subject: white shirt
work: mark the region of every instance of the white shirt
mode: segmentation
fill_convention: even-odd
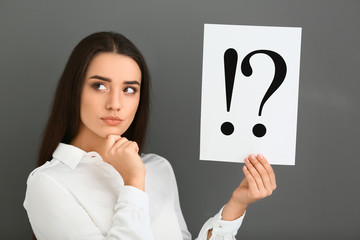
[[[27,182],[27,189],[24,204],[33,230],[38,240],[98,240],[102,239],[121,240],[191,240],[191,235],[188,230],[180,208],[176,179],[170,163],[166,159],[154,154],[142,154],[141,157],[146,168],[145,192],[131,186],[125,186],[121,175],[109,164],[103,161],[100,155],[95,152],[86,152],[74,146],[61,143],[53,154],[53,159],[33,171],[30,175]],[[211,239],[233,240],[243,220],[243,216],[233,221],[227,221],[221,220],[221,211],[206,222],[199,233],[198,240],[205,240],[209,229],[213,229]]]

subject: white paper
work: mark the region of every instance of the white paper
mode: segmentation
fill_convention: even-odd
[[[298,95],[300,60],[301,36],[301,28],[246,26],[233,25],[205,24],[204,29],[203,64],[201,109],[200,160],[209,160],[235,162],[242,162],[251,153],[262,153],[271,164],[294,165],[295,161],[297,117]],[[226,98],[224,53],[229,49],[233,49],[228,52],[237,53],[237,62],[231,99],[230,110],[227,112],[227,102]],[[273,52],[282,58],[286,66],[286,73],[281,84],[263,105],[261,115],[259,116],[260,105],[274,78],[275,71],[280,72],[280,62],[276,67],[273,59],[269,56],[268,52]],[[252,69],[252,74],[248,77],[243,74],[241,65],[247,55],[257,50],[261,51],[250,57],[249,63]],[[261,137],[254,136],[253,127],[260,122],[266,127],[266,134]],[[221,131],[221,127],[224,122],[231,122],[234,127],[233,134],[226,135]]]

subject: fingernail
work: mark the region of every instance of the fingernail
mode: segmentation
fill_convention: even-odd
[[[244,165],[244,169],[247,171],[248,170],[246,166],[247,165]]]
[[[250,163],[249,159],[247,157],[245,160],[246,163]]]
[[[252,154],[251,153],[250,158],[251,160],[255,160],[255,156]]]

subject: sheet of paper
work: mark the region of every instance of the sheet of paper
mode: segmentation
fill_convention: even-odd
[[[298,94],[300,62],[301,38],[301,28],[248,26],[211,24],[204,24],[203,62],[201,108],[200,156],[200,160],[208,160],[232,162],[241,162],[251,153],[262,153],[271,164],[295,165]]]

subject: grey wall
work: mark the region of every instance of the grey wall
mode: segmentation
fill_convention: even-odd
[[[31,230],[22,204],[24,197],[27,176],[34,167],[40,136],[49,112],[50,104],[55,86],[71,50],[80,39],[95,31],[110,30],[120,32],[135,42],[143,52],[150,66],[153,80],[152,87],[152,111],[147,152],[154,152],[167,158],[172,164],[177,176],[183,212],[190,230],[195,237],[205,220],[216,212],[230,197],[233,190],[242,179],[241,164],[199,161],[200,98],[202,57],[203,23],[210,23],[302,27],[302,44],[296,166],[274,166],[278,182],[278,188],[272,197],[249,206],[245,220],[238,234],[238,239],[359,239],[360,194],[359,128],[360,117],[359,104],[360,35],[359,31],[360,13],[360,1],[245,0],[198,1],[186,0],[176,1],[164,0],[88,1],[2,0],[0,4],[0,52],[1,156],[0,239],[30,239]]]

